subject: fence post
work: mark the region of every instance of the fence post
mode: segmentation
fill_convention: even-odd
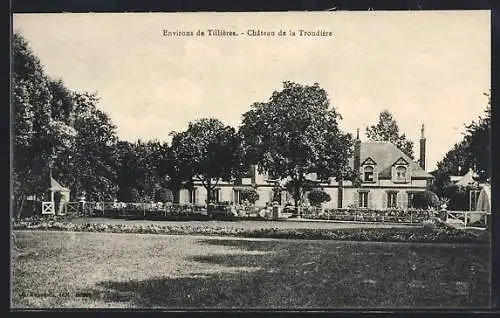
[[[464,215],[464,226],[467,227],[467,218],[468,212],[465,212]]]
[[[414,223],[413,222],[413,214],[411,209],[410,211],[410,224]]]

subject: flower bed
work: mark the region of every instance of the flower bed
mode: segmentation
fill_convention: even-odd
[[[312,219],[348,221],[378,222],[401,223],[414,223],[421,224],[424,220],[428,220],[434,216],[434,212],[429,210],[411,209],[369,210],[371,209],[330,209],[320,213],[303,213],[302,217]]]
[[[275,228],[249,229],[229,227],[204,227],[185,225],[178,226],[146,225],[136,224],[132,225],[116,224],[112,225],[95,223],[74,224],[57,220],[43,220],[24,220],[13,225],[14,230],[44,230],[90,232],[131,233],[166,234],[225,236],[260,238],[314,239],[323,240],[398,242],[433,242],[466,243],[480,243],[489,244],[489,232],[485,231],[479,234],[472,233],[452,228],[437,222],[435,228],[423,227],[415,229],[405,228],[388,228],[362,229],[358,228],[329,230],[325,229],[285,229]]]

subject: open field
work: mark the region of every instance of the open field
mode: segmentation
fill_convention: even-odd
[[[489,247],[484,245],[352,242],[296,240],[244,239],[193,236],[32,231],[16,231],[18,249],[14,249],[12,256],[12,304],[14,308],[72,307],[179,308],[259,308],[432,307],[486,307],[489,303]]]

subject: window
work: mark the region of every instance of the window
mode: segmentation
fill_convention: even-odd
[[[189,192],[189,203],[193,203],[192,204],[196,203],[196,188],[192,189],[190,189]]]
[[[387,195],[387,208],[396,208],[397,206],[397,193],[395,192],[388,192]]]
[[[408,197],[408,202],[407,204],[408,208],[413,208],[414,206],[414,194],[413,192],[409,192],[407,193]]]
[[[366,166],[364,169],[364,181],[367,182],[373,182],[373,175],[374,171],[373,167],[369,166]]]
[[[368,192],[359,192],[359,207],[363,208],[367,208],[368,206]]]
[[[397,168],[396,166],[396,180],[399,181],[406,181],[406,173],[407,171],[406,167],[402,166],[398,166]]]
[[[216,190],[212,190],[211,195],[211,203],[217,203],[221,202],[218,200],[220,199],[219,196],[219,191],[220,193],[219,189],[214,189]]]
[[[238,204],[242,204],[241,195],[241,190],[234,190],[234,203]]]

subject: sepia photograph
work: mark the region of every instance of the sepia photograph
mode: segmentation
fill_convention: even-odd
[[[450,11],[397,11],[122,13],[19,13],[12,16],[11,65],[12,162],[10,260],[12,309],[154,309],[163,310],[260,309],[264,310],[367,309],[488,309],[491,305],[491,12],[486,10]]]

